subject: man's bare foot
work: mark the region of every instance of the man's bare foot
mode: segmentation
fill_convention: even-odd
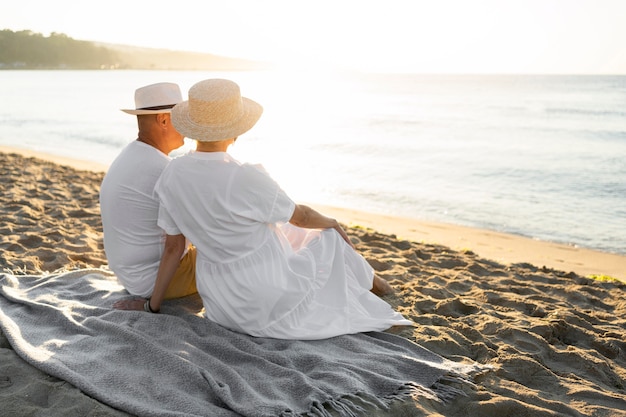
[[[387,295],[393,294],[395,291],[391,285],[388,282],[376,275],[374,275],[373,286],[371,290],[374,294],[380,297]]]

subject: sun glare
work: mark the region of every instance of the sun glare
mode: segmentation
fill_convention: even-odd
[[[177,50],[201,52],[246,59],[275,62],[282,69],[320,68],[353,69],[371,72],[480,72],[484,73],[505,72],[626,72],[626,54],[618,41],[626,37],[625,27],[621,21],[626,12],[626,2],[618,0],[510,0],[445,0],[433,1],[411,0],[362,0],[295,2],[286,0],[209,2],[200,13],[197,1],[179,0],[176,5],[160,0],[147,3],[112,0],[95,6],[90,3],[61,0],[50,2],[39,0],[23,0],[2,12],[0,26],[14,30],[30,30],[41,33],[60,32],[77,39]],[[57,13],[60,9],[72,13]]]

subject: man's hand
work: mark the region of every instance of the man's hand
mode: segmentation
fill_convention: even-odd
[[[131,310],[144,311],[144,305],[147,299],[143,298],[138,298],[130,300],[119,300],[113,304],[113,308],[121,310]]]

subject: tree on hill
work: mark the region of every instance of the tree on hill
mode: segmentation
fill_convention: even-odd
[[[29,30],[14,32],[6,29],[0,31],[0,69],[149,69],[172,70],[246,70],[267,68],[266,64],[248,60],[200,53],[117,45],[75,40],[62,33],[52,33],[47,37]]]
[[[28,30],[14,32],[10,30],[1,30],[0,35],[0,66],[7,68],[61,68],[84,69],[111,68],[119,64],[119,59],[116,53],[109,49],[95,45],[91,42],[75,40],[62,33],[52,33],[47,37]]]

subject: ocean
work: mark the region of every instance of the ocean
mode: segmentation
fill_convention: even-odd
[[[320,72],[94,71],[0,71],[0,144],[108,164],[125,145],[136,138],[136,119],[119,110],[134,107],[133,94],[137,87],[160,81],[178,82],[185,98],[190,85],[205,78],[230,78],[241,86],[242,94],[262,104],[265,112],[257,125],[237,141],[230,152],[241,161],[261,163],[296,201],[351,208],[377,213],[481,228],[613,253],[626,254],[626,76],[354,74]],[[190,141],[175,156],[192,148]]]

